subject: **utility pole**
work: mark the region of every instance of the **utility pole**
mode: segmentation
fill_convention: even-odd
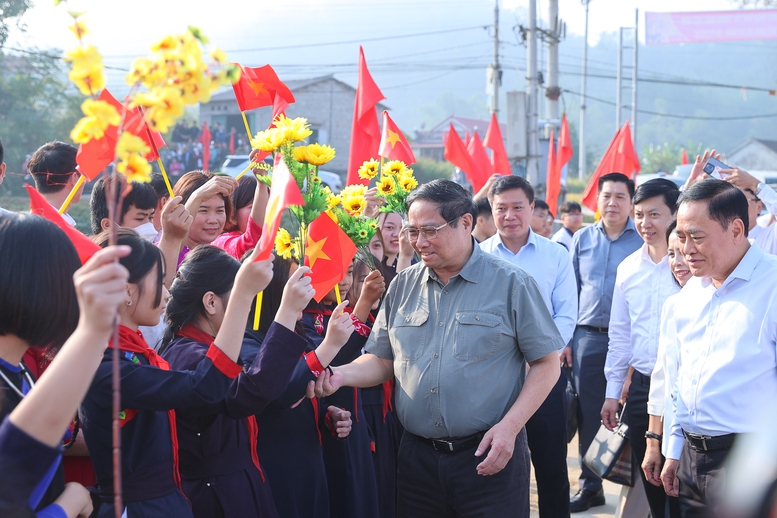
[[[618,50],[616,85],[616,131],[620,129],[622,122],[621,114],[623,108],[630,108],[630,128],[634,144],[636,144],[637,89],[638,73],[638,22],[639,14],[637,9],[634,27],[620,27]],[[631,100],[629,105],[624,104],[623,95],[624,88],[630,90]],[[631,50],[630,60],[626,51]],[[631,39],[631,47],[627,44]],[[626,74],[630,71],[630,77]],[[630,85],[626,84],[631,81]]]
[[[558,101],[560,94],[560,90],[558,86],[559,67],[558,52],[559,41],[562,33],[562,25],[559,19],[558,12],[558,0],[549,0],[548,5],[548,26],[546,35],[547,39],[547,56],[546,79],[547,84],[546,93],[546,118],[549,120],[557,120],[560,118],[559,114]]]
[[[582,62],[582,72],[580,102],[579,132],[578,169],[578,177],[581,181],[585,178],[587,171],[585,136],[586,84],[587,68],[588,34],[588,22],[589,6],[590,0],[581,0],[585,8],[585,20],[584,43]]]
[[[497,114],[498,112],[499,94],[499,88],[501,81],[501,71],[499,61],[499,0],[495,0],[494,17],[494,49],[493,62],[491,66],[492,88],[492,104],[491,109],[492,113]]]
[[[529,0],[528,16],[529,20],[529,31],[527,42],[527,51],[528,63],[527,67],[528,97],[528,111],[527,138],[528,138],[526,180],[535,185],[539,184],[539,175],[538,160],[539,156],[538,127],[538,80],[537,55],[536,0]]]
[[[635,24],[633,34],[633,60],[632,83],[631,124],[631,133],[634,147],[636,150],[637,142],[637,97],[638,75],[638,34],[639,10],[635,9]]]

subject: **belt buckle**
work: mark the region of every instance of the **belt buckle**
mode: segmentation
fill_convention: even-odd
[[[697,441],[700,441],[701,445],[703,451],[708,451],[707,440],[712,438],[713,437],[699,434],[692,434],[688,433],[688,436]]]
[[[447,452],[451,453],[454,452],[454,445],[452,441],[448,441],[440,439],[434,439],[433,442],[433,446],[436,451],[441,452]]]

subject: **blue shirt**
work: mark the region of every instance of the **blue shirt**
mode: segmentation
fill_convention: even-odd
[[[536,234],[530,228],[527,242],[516,254],[506,247],[498,233],[480,244],[481,249],[513,264],[527,272],[538,283],[546,304],[565,344],[572,339],[578,315],[576,284],[570,256],[567,250],[561,245]]]
[[[574,236],[571,250],[573,267],[577,282],[579,314],[578,325],[608,328],[610,318],[612,301],[618,265],[627,257],[642,246],[643,241],[637,232],[633,222],[629,217],[625,230],[613,241],[606,234],[602,221],[578,231]]]

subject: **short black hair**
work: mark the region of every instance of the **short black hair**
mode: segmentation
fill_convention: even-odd
[[[546,210],[550,213],[550,208],[548,204],[544,200],[540,199],[535,199],[534,201],[535,205],[534,209],[535,211],[539,209],[542,210]]]
[[[68,181],[73,174],[78,174],[76,169],[77,165],[76,158],[78,148],[60,141],[54,141],[45,144],[37,149],[30,158],[27,166],[35,182],[36,188],[41,194],[55,193],[63,190]]]
[[[627,187],[629,193],[629,197],[633,199],[635,190],[635,186],[634,181],[629,178],[625,175],[621,173],[617,172],[612,172],[604,175],[599,178],[598,183],[598,189],[597,193],[601,191],[603,186],[605,182],[613,182],[624,183]]]
[[[43,348],[51,344],[55,350],[61,347],[76,328],[79,316],[79,308],[72,275],[81,265],[78,254],[66,234],[53,223],[41,217],[29,214],[2,213],[0,217],[0,250],[4,251],[0,257],[0,336],[15,335],[32,347]]]
[[[678,201],[678,207],[689,202],[702,201],[707,201],[707,211],[709,218],[719,223],[724,230],[736,219],[740,219],[744,224],[745,237],[747,237],[749,227],[748,200],[742,191],[725,181],[710,178],[706,180],[697,182],[682,193]]]
[[[679,189],[675,183],[665,178],[656,178],[639,185],[636,189],[633,198],[633,203],[637,204],[647,199],[659,196],[663,196],[665,205],[670,208],[671,214],[675,214],[677,207],[677,200],[680,194]]]
[[[474,222],[477,209],[471,195],[463,187],[448,179],[439,178],[421,186],[410,193],[406,200],[408,212],[415,201],[424,200],[436,203],[440,214],[446,222],[451,222],[450,226],[455,229],[458,225],[457,219],[466,214],[471,214]]]
[[[488,219],[492,218],[492,211],[490,203],[487,198],[483,197],[476,200],[476,207],[477,213],[476,218],[482,216]]]
[[[158,200],[170,197],[170,193],[167,188],[167,184],[162,174],[160,173],[153,173],[151,176],[150,186],[154,189]]]
[[[559,210],[559,215],[562,216],[566,214],[570,214],[575,212],[582,213],[582,208],[580,204],[576,202],[572,201],[565,201],[561,206]]]
[[[142,295],[142,280],[156,267],[157,278],[154,308],[159,307],[161,302],[164,273],[164,260],[161,252],[155,245],[140,237],[133,229],[119,228],[114,230],[116,234],[116,244],[131,247],[131,253],[118,261],[129,271],[128,283],[138,285],[138,293]],[[105,231],[92,238],[103,249],[109,245],[109,231]]]
[[[231,232],[239,229],[237,218],[237,211],[242,208],[247,206],[253,201],[256,190],[258,186],[258,182],[252,173],[251,175],[245,175],[239,179],[236,187],[230,196],[233,208],[232,218],[225,223],[224,232]]]
[[[530,203],[534,202],[535,196],[534,190],[530,183],[523,177],[515,175],[501,176],[493,183],[489,190],[488,195],[489,201],[493,202],[493,197],[500,194],[503,192],[514,189],[520,189],[524,191]]]
[[[125,197],[122,202],[121,209],[121,213],[116,223],[122,226],[124,217],[132,206],[142,210],[148,210],[155,209],[157,201],[157,196],[150,184],[139,182],[132,182],[130,191]],[[109,213],[107,200],[107,196],[105,190],[105,177],[101,176],[94,184],[90,201],[90,209],[91,225],[93,234],[100,234],[103,230],[101,223],[104,218],[109,218]],[[117,199],[127,183],[122,176],[118,174],[119,180],[119,188],[115,190]]]
[[[673,219],[667,227],[665,235],[668,246],[669,239],[672,234],[676,229],[677,224],[677,220]]]
[[[174,196],[182,196],[181,204],[186,204],[192,194],[198,189],[204,185],[215,176],[212,172],[208,172],[200,170],[195,170],[186,173],[178,180],[173,188]],[[231,198],[222,194],[216,194],[224,200],[225,204],[225,209],[226,221],[232,220],[233,208]]]

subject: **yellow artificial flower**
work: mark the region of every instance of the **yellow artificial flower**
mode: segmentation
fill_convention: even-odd
[[[342,204],[345,209],[349,213],[354,216],[358,216],[362,214],[365,209],[367,204],[365,199],[363,197],[353,196],[352,197],[344,198],[342,200]]]
[[[118,172],[124,175],[129,183],[135,181],[145,183],[150,182],[152,169],[151,166],[145,158],[139,154],[135,153],[127,154],[124,159],[120,159],[116,167]]]
[[[168,35],[161,39],[157,44],[152,45],[151,50],[154,52],[176,51],[179,48],[181,44],[180,40],[170,35]]]
[[[304,140],[312,134],[307,119],[300,117],[294,119],[290,119],[282,114],[274,121],[275,128],[284,133],[284,141],[300,141]]]
[[[284,143],[284,132],[275,128],[270,128],[270,129],[258,132],[255,137],[251,142],[252,147],[255,149],[259,149],[265,152],[270,152],[274,151]]]
[[[69,73],[69,77],[83,95],[92,95],[104,88],[106,82],[103,70],[102,57],[94,46],[80,46],[66,52],[65,60],[73,62],[72,70]]]
[[[294,148],[293,149],[293,159],[299,162],[305,162],[307,161],[306,156],[306,146],[298,146]]]
[[[81,40],[85,35],[89,33],[87,28],[84,23],[77,20],[75,20],[73,25],[68,27],[74,34],[78,40]]]
[[[327,197],[327,210],[330,211],[337,207],[341,202],[340,198],[336,195],[329,193]]]
[[[397,178],[400,187],[406,191],[410,191],[414,189],[418,186],[418,181],[411,175],[402,175]]]
[[[152,129],[166,133],[170,127],[174,125],[177,118],[183,115],[185,104],[180,89],[172,86],[166,86],[147,92],[137,93],[130,104],[131,109],[137,106],[142,106],[146,111],[146,119]]]
[[[77,123],[70,134],[71,140],[78,144],[85,144],[92,140],[101,139],[104,135],[105,128],[103,128],[99,121],[93,117],[82,117]]]
[[[285,229],[282,228],[278,230],[275,239],[275,248],[279,256],[285,259],[289,259],[292,257],[293,247],[293,243],[290,233]]]
[[[407,168],[404,162],[397,160],[386,163],[383,169],[382,173],[387,176],[394,176],[403,174]]]
[[[378,228],[378,226],[377,221],[373,220],[370,220],[368,224],[371,230],[377,230]]]
[[[325,212],[335,223],[339,224],[339,220],[337,215],[331,210],[326,210]]]
[[[225,52],[218,48],[214,48],[210,53],[211,58],[217,63],[227,63],[227,56]]]
[[[84,144],[94,139],[99,139],[103,137],[109,126],[117,126],[121,121],[121,117],[115,107],[106,102],[97,100],[87,99],[81,104],[82,112],[86,115],[76,125],[71,133],[71,138],[74,142]]]
[[[102,58],[96,47],[90,45],[88,46],[78,46],[66,52],[64,60],[72,62],[74,67],[79,67],[88,68],[92,66],[98,65],[102,66]]]
[[[364,229],[360,229],[358,232],[359,237],[363,239],[366,239],[368,236],[368,231]]]
[[[353,197],[365,197],[367,189],[366,186],[359,184],[353,184],[347,186],[341,190],[340,195],[341,199]]]
[[[311,179],[313,184],[319,184],[319,186],[322,182],[322,179],[317,175],[313,175]]]
[[[371,159],[364,162],[358,170],[358,176],[363,179],[371,180],[373,178],[378,174],[379,170],[379,163],[376,159]]]
[[[118,126],[121,121],[121,116],[113,105],[105,101],[88,99],[82,103],[81,107],[84,114],[95,118],[106,126]]]
[[[145,155],[149,153],[150,149],[143,139],[131,133],[124,131],[120,136],[116,145],[116,155],[119,159],[124,160],[131,154],[138,154]]]
[[[395,193],[395,187],[394,182],[391,177],[382,177],[376,185],[378,195],[387,196],[391,195]]]
[[[323,165],[332,160],[335,156],[335,149],[327,145],[321,145],[317,143],[307,145],[305,151],[306,161],[312,165],[319,166]]]

